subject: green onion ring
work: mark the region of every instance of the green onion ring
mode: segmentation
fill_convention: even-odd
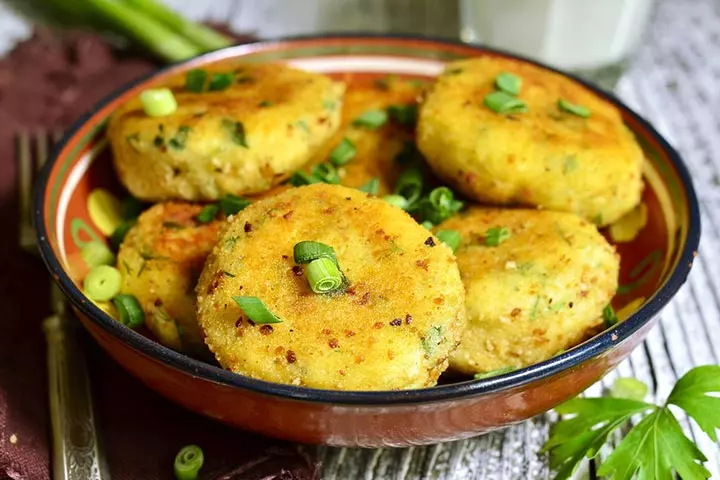
[[[177,480],[195,480],[198,478],[198,474],[204,463],[204,455],[202,449],[195,445],[189,445],[183,447],[178,453],[175,458],[174,465],[174,472]]]
[[[343,276],[335,262],[329,258],[319,258],[310,262],[306,268],[306,275],[311,289],[316,293],[321,294],[330,293],[341,288],[343,284]]]

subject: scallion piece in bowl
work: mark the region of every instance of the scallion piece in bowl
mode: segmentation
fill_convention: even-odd
[[[319,258],[310,262],[306,269],[306,274],[310,287],[313,292],[321,294],[330,293],[335,291],[341,288],[343,284],[343,276],[338,267],[335,261],[329,258]]]
[[[140,101],[144,111],[148,116],[155,117],[160,117],[170,115],[176,111],[178,106],[177,102],[172,92],[169,88],[157,88],[155,89],[147,89],[141,92],[140,97]]]
[[[119,321],[124,325],[132,329],[140,327],[144,322],[144,313],[137,299],[132,295],[124,294],[120,294],[115,296],[112,300],[119,314]]]
[[[248,317],[251,320],[256,324],[265,324],[282,323],[282,320],[270,311],[263,301],[257,297],[253,296],[234,296],[233,299]]]

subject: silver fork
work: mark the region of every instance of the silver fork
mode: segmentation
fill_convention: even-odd
[[[53,314],[42,322],[47,342],[47,357],[50,413],[53,439],[52,476],[55,480],[108,480],[109,476],[100,450],[86,360],[77,336],[77,321],[69,314],[64,297],[56,283],[51,278],[50,297]],[[34,173],[45,164],[50,146],[59,140],[62,134],[58,132],[49,133],[43,130],[37,130],[31,134],[22,131],[17,138],[17,148],[19,188],[19,244],[26,252],[38,255],[37,244],[31,217],[31,196]]]

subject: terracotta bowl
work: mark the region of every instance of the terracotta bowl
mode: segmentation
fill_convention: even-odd
[[[146,385],[184,407],[237,427],[300,442],[349,446],[400,446],[432,443],[468,437],[526,420],[582,392],[620,362],[640,343],[657,321],[657,313],[672,298],[689,273],[699,241],[700,223],[697,200],[688,171],[675,150],[642,118],[607,93],[596,92],[619,107],[628,126],[634,131],[646,154],[644,202],[648,221],[631,242],[616,245],[621,256],[620,290],[613,303],[623,322],[578,346],[544,362],[492,378],[447,384],[418,390],[365,392],[320,390],[270,383],[235,374],[175,352],[115,321],[83,295],[79,280],[84,267],[78,248],[90,239],[104,239],[88,212],[87,197],[94,188],[103,187],[122,195],[113,171],[103,131],[108,116],[117,106],[168,76],[223,59],[233,59],[239,62],[287,62],[299,67],[349,79],[385,77],[390,74],[428,80],[441,71],[444,61],[482,55],[511,56],[502,52],[460,44],[413,38],[392,38],[363,36],[290,39],[236,46],[176,64],[138,80],[109,96],[76,124],[51,156],[39,180],[35,200],[35,219],[41,252],[47,265],[87,330],[108,353]]]

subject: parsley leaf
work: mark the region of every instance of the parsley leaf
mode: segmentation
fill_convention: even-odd
[[[713,441],[717,442],[717,436],[715,430],[720,428],[720,398],[706,395],[712,392],[720,392],[720,366],[714,365],[708,365],[692,369],[677,382],[666,403],[678,406],[694,419],[698,425]]]
[[[639,479],[649,480],[662,479],[672,480],[676,473],[685,480],[702,480],[710,477],[710,472],[701,464],[708,460],[692,441],[686,437],[668,405],[673,404],[685,410],[714,441],[717,437],[715,429],[720,429],[720,417],[717,413],[720,406],[720,399],[707,394],[720,392],[720,366],[702,366],[690,371],[677,382],[665,405],[660,406],[639,401],[619,398],[575,398],[555,408],[557,412],[571,417],[562,419],[554,428],[543,450],[550,452],[551,467],[556,470],[556,479],[568,479],[583,459],[595,457],[612,432],[623,425],[634,415],[642,415],[642,419],[617,446],[600,468],[597,474],[616,480],[631,480],[636,474]]]
[[[668,408],[660,408],[644,418],[620,443],[598,470],[598,474],[611,476],[615,480],[631,480],[637,471],[640,479],[665,479],[672,480],[674,470],[685,480],[710,478],[710,473],[700,464],[696,463],[696,459],[702,462],[707,460],[695,445],[684,434],[679,424]]]

